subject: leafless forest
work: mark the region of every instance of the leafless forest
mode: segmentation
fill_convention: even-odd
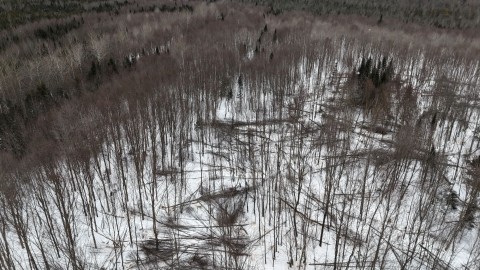
[[[478,269],[480,262],[480,37],[471,29],[443,29],[429,25],[404,24],[400,21],[347,15],[321,16],[298,10],[272,12],[272,6],[224,1],[212,2],[139,0],[100,3],[88,0],[85,11],[54,19],[40,19],[0,31],[0,269],[403,269]]]

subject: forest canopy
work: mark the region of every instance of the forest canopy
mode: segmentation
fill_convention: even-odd
[[[477,1],[306,1],[163,1],[145,0],[111,1],[3,1],[0,5],[0,191],[0,269],[361,269],[441,269],[476,268],[480,260],[480,135],[480,37]]]

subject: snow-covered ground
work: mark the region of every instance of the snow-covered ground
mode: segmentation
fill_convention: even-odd
[[[47,177],[49,181],[35,182],[18,204],[19,215],[28,227],[14,228],[15,218],[9,217],[2,246],[8,244],[10,255],[19,269],[33,269],[28,253],[36,259],[37,267],[55,269],[72,269],[79,266],[88,269],[336,269],[361,268],[390,269],[475,269],[480,255],[477,215],[474,209],[472,226],[464,222],[468,205],[475,187],[469,180],[469,161],[478,155],[476,134],[479,117],[475,102],[468,98],[470,89],[458,87],[455,101],[433,95],[440,82],[440,75],[432,74],[429,80],[419,81],[426,60],[421,53],[410,70],[397,70],[402,81],[408,81],[418,93],[418,118],[416,122],[399,126],[383,121],[375,122],[372,116],[344,100],[350,71],[345,61],[344,44],[340,39],[335,61],[315,61],[312,69],[302,59],[291,69],[298,75],[283,101],[277,101],[275,85],[259,85],[244,74],[240,84],[239,75],[231,80],[232,97],[223,97],[216,101],[216,114],[212,121],[184,122],[187,140],[180,142],[179,127],[166,134],[158,129],[156,137],[145,136],[143,158],[136,159],[130,140],[122,129],[121,145],[111,142],[104,145],[97,159],[81,163],[74,169],[69,162],[32,172],[32,177]],[[26,249],[18,231],[23,229],[31,250]],[[456,80],[441,67],[434,71]],[[468,74],[478,74],[478,64]],[[448,110],[442,110],[446,103],[452,107]],[[140,132],[151,133],[150,126]],[[159,155],[153,160],[153,148]],[[380,125],[385,132],[375,132]],[[461,107],[472,106],[463,113]],[[400,105],[393,101],[392,110]],[[161,161],[161,151],[167,159]]]

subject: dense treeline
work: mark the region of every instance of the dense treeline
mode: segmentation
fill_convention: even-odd
[[[374,0],[376,1],[360,0],[330,0],[322,1],[302,0],[298,1],[288,0],[240,0],[238,1],[269,6],[270,8],[269,12],[273,14],[278,14],[284,11],[291,10],[307,10],[319,15],[357,15],[371,17],[381,23],[385,20],[391,20],[400,21],[404,23],[417,23],[435,26],[439,28],[460,29],[478,28],[480,25],[480,2],[475,0],[471,1],[456,0],[454,1],[443,0],[427,1],[416,1],[410,0],[394,1]]]
[[[59,1],[31,0],[4,0],[0,5],[0,30],[7,29],[11,29],[23,24],[36,21],[43,19],[59,19],[88,12],[114,12],[118,13],[120,8],[131,3],[127,0],[63,0]]]
[[[241,2],[245,2],[257,5],[269,6],[268,13],[276,15],[288,10],[307,10],[319,15],[359,15],[374,18],[379,24],[386,20],[393,20],[405,23],[417,23],[429,25],[439,28],[458,29],[477,29],[480,25],[480,3],[476,0],[460,0],[450,1],[446,0],[422,1],[405,0],[401,1],[333,0],[320,1],[304,0],[297,1],[289,0],[235,0]],[[5,29],[33,21],[46,18],[61,18],[77,14],[94,11],[99,12],[113,12],[118,13],[122,6],[129,5],[136,7],[144,1],[102,0],[90,0],[86,1],[70,0],[55,1],[31,0],[8,0],[0,4],[0,29]],[[167,5],[162,8],[172,8]],[[147,6],[143,9],[153,8]]]
[[[0,269],[122,269],[127,268],[150,269],[257,269],[267,265],[278,268],[321,269],[357,268],[400,269],[475,267],[479,259],[478,167],[479,77],[478,39],[455,39],[456,35],[429,34],[404,31],[388,32],[379,26],[357,23],[342,25],[301,12],[269,14],[269,8],[223,2],[178,4],[144,2],[142,6],[127,6],[115,12],[93,12],[59,20],[43,21],[17,30],[18,41],[5,47],[0,65]]]

